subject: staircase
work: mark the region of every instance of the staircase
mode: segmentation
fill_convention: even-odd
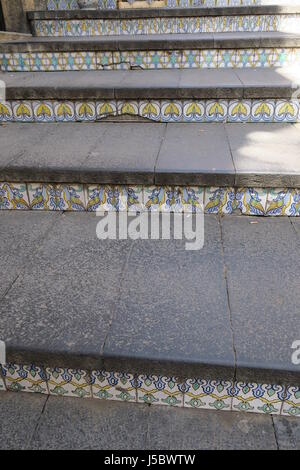
[[[130,1],[100,0],[96,10],[80,10],[76,0],[48,0],[48,10],[28,12],[33,37],[0,43],[0,79],[5,85],[6,101],[0,101],[0,171],[1,245],[6,273],[1,292],[0,339],[5,342],[0,389],[190,407],[300,416],[299,366],[291,363],[291,346],[299,331],[298,288],[293,284],[298,275],[298,219],[278,216],[300,216],[300,2],[242,0],[150,1]],[[101,209],[109,212],[141,208],[153,212],[179,212],[188,204],[194,212],[204,206],[205,220],[205,245],[198,253],[185,252],[181,241],[98,241],[94,232],[98,221],[91,213]],[[278,265],[283,275],[277,277]]]

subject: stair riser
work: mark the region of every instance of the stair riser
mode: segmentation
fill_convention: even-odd
[[[0,186],[0,210],[30,210],[87,212],[104,211],[132,211],[179,212],[186,211],[193,212],[202,211],[206,214],[260,216],[283,216],[296,217],[300,216],[300,189],[294,188],[205,187],[201,186],[137,186],[89,184],[85,185],[76,183],[72,184],[23,183],[3,182]],[[153,202],[153,198],[157,198],[159,202]],[[114,194],[113,203],[110,196]]]
[[[61,36],[66,37],[75,36],[79,37],[108,35],[167,34],[190,33],[212,33],[235,32],[284,32],[295,33],[300,32],[300,15],[253,15],[249,16],[203,17],[144,18],[136,19],[117,19],[49,20],[38,20],[32,21],[32,28],[36,36],[45,37],[51,36],[56,37]]]
[[[300,122],[300,106],[299,99],[292,100],[286,99],[234,100],[219,99],[221,100],[205,100],[201,101],[183,100],[159,100],[135,101],[127,100],[117,101],[113,100],[96,102],[90,101],[10,101],[0,104],[0,122],[93,122],[108,118],[117,119],[126,116],[138,120],[143,119],[158,122],[184,122],[188,123],[203,122],[211,123],[218,122]]]
[[[38,367],[33,365],[24,366],[13,364],[8,364],[1,367],[4,380],[0,377],[0,390],[17,391],[36,393],[42,393],[47,395],[122,401],[124,402],[154,404],[188,408],[233,411],[242,411],[288,416],[300,417],[300,409],[299,390],[297,386],[263,384],[239,382],[231,380],[214,380],[194,378],[182,380],[176,377],[169,376],[141,375],[126,373],[110,372],[102,370],[88,371],[79,369],[47,368]]]
[[[0,53],[0,71],[12,72],[57,71],[104,70],[120,70],[141,69],[145,70],[158,69],[188,69],[193,68],[197,69],[210,68],[246,68],[261,67],[265,68],[282,67],[292,65],[300,65],[300,48],[275,48],[263,49],[227,49],[188,50],[128,51],[120,52],[116,51],[86,52],[51,52],[37,53],[33,52],[23,53]]]

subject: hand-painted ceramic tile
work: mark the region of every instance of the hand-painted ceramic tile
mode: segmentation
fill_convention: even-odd
[[[96,53],[96,57],[97,69],[105,68],[106,69],[111,69],[113,68],[113,64],[119,62],[116,60],[114,60],[114,53],[109,51],[105,52],[101,51]]]
[[[137,397],[139,403],[155,404],[176,406],[183,407],[183,388],[184,384],[180,384],[176,378],[172,377],[152,376],[140,375],[137,380],[138,384]]]
[[[243,100],[230,100],[228,106],[228,122],[247,122],[250,120],[251,116],[251,101]]]
[[[182,107],[182,103],[178,101],[162,101],[161,104],[161,121],[164,122],[178,122],[182,121],[183,116]]]
[[[20,183],[14,183],[0,182],[0,210],[5,209],[20,209],[22,210],[29,209],[29,201],[28,197],[26,184]]]
[[[2,378],[2,366],[0,363],[0,391],[6,391],[6,386],[4,380],[4,373]]]
[[[23,366],[12,364],[3,365],[2,370],[5,378],[6,386],[7,390],[16,392],[19,391],[24,391],[28,392],[48,394],[48,390],[46,380],[46,375],[43,369],[40,368],[33,365]]]
[[[56,205],[56,210],[75,211],[85,211],[86,207],[85,198],[85,193],[83,185],[79,184],[73,184],[75,185],[67,184],[59,184],[55,186],[55,200],[54,204]]]
[[[251,120],[254,122],[272,122],[274,119],[275,104],[275,100],[254,100],[252,104],[251,116]]]
[[[12,107],[10,102],[6,102],[0,101],[0,122],[6,122],[13,121],[14,119]]]
[[[120,101],[118,102],[117,103],[117,113],[120,117],[121,115],[138,116],[139,114],[139,105],[137,101]]]
[[[183,102],[183,116],[184,122],[201,122],[205,120],[205,116],[206,102],[204,101],[189,101],[189,100]]]
[[[274,118],[275,122],[297,122],[299,113],[299,100],[278,100],[276,101],[275,110],[275,114]]]
[[[233,188],[224,188],[211,187],[205,188],[204,203],[204,207],[205,213],[210,214],[231,214],[234,209],[235,193]]]
[[[128,401],[132,402],[136,402],[137,398],[136,397],[136,384],[133,375],[129,374],[107,372],[105,371],[92,371],[92,388],[93,398],[108,400]]]
[[[128,195],[126,189],[122,186],[98,185],[89,185],[87,188],[87,211],[93,212],[96,211],[122,211],[127,210],[127,199]]]
[[[33,101],[32,104],[34,118],[36,122],[55,122],[55,116],[53,106],[53,102],[47,101]]]
[[[274,189],[268,191],[265,215],[271,216],[282,215],[291,215],[291,209],[292,203],[294,203],[292,191],[288,189]],[[294,211],[296,215],[297,211],[299,213],[300,205],[299,203],[296,211],[296,205],[294,204]]]
[[[50,395],[65,396],[84,398],[92,398],[91,385],[91,379],[89,375],[86,371],[74,369],[51,368],[47,368],[46,371],[48,383],[49,391]]]
[[[254,383],[249,384],[245,383],[237,383],[232,387],[231,392],[233,397],[232,406],[233,411],[244,411],[271,414],[280,414],[284,398],[285,387],[277,385],[262,385]]]
[[[247,215],[264,216],[266,212],[267,196],[267,190],[260,188],[239,188],[236,192],[234,209],[240,209],[241,213]]]
[[[286,393],[286,397],[283,406],[282,411],[282,415],[298,417],[300,417],[300,387],[294,386],[292,386],[287,388]]]
[[[228,116],[228,101],[226,100],[220,100],[216,101],[212,100],[208,100],[206,103],[206,109],[205,113],[206,121],[209,122],[224,122],[227,120]]]
[[[96,108],[97,120],[107,118],[105,117],[116,116],[117,114],[117,103],[114,101],[98,101],[100,102],[96,102]]]
[[[75,121],[75,110],[74,103],[70,101],[58,101],[53,104],[55,116],[57,122],[64,122]]]
[[[229,391],[232,382],[226,381],[218,381],[198,379],[189,379],[186,383],[186,388],[184,398],[184,407],[213,409],[218,410],[226,410],[230,411],[231,409],[232,398]]]
[[[94,102],[75,102],[75,111],[76,121],[95,121],[96,119],[96,103]]]
[[[13,112],[14,120],[20,122],[33,122],[34,120],[32,106],[30,101],[13,101],[12,104],[12,108]]]
[[[144,118],[155,121],[160,121],[161,119],[161,113],[160,102],[158,101],[141,101],[139,104],[139,115]]]

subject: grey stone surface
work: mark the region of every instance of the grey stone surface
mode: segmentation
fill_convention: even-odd
[[[59,214],[44,214],[32,213],[29,217],[26,211],[0,211],[0,256],[1,260],[0,281],[0,299],[5,294],[18,279],[23,279],[23,272],[28,261],[32,255],[33,251],[38,250],[47,238],[52,226],[59,218]],[[3,331],[0,326],[0,338],[3,339]],[[12,331],[14,325],[8,324],[8,328]]]
[[[211,366],[211,375],[233,377],[234,357],[222,258],[222,250],[218,220],[215,216],[205,218],[205,247],[199,251],[185,251],[185,241],[158,241],[148,240],[138,241],[134,244],[123,281],[117,310],[108,335],[104,350],[105,366],[110,369],[110,358],[123,358],[130,369],[135,369],[135,364],[139,365],[141,360],[145,362],[143,368],[151,367],[150,361],[161,362],[160,366],[178,371],[177,364],[181,366],[181,374],[203,376],[206,372],[207,366]]]
[[[2,180],[15,181],[103,183],[154,184],[154,170],[159,150],[165,131],[166,124],[144,123],[103,123],[38,124],[38,129],[35,124],[13,124],[0,128],[0,143],[4,140],[4,148],[0,158],[0,176]]]
[[[95,214],[82,213],[60,215],[44,243],[37,249],[33,249],[31,257],[23,271],[22,277],[18,278],[2,300],[0,307],[0,338],[6,342],[8,362],[29,363],[33,362],[64,366],[90,368],[101,368],[101,353],[116,305],[119,294],[121,276],[131,243],[111,240],[99,241],[96,236],[96,226],[99,220]],[[26,215],[28,219],[28,236],[34,236],[29,225],[30,221],[36,214],[31,212]],[[14,250],[14,246],[9,239],[3,247],[8,253]]]
[[[168,50],[214,49],[243,48],[276,47],[290,47],[294,48],[300,46],[300,35],[290,33],[276,32],[236,32],[232,33],[224,33],[160,34],[140,35],[122,35],[75,37],[36,37],[20,38],[16,37],[14,41],[0,43],[0,52],[44,52],[105,51]]]
[[[24,393],[20,394],[4,392],[0,392],[0,413],[1,417],[0,422],[0,450],[21,450],[28,449],[30,442],[40,418],[44,406],[48,396],[38,394]]]
[[[1,211],[0,216],[1,264],[2,268],[0,314],[0,338],[7,343],[7,361],[21,364],[32,363],[39,365],[96,369],[104,367],[109,370],[176,375],[181,379],[195,376],[213,378],[232,379],[237,357],[237,379],[254,382],[299,384],[299,367],[291,364],[291,346],[299,329],[299,302],[297,284],[299,265],[297,254],[300,248],[300,220],[291,221],[287,218],[263,218],[228,216],[222,219],[212,215],[205,218],[205,242],[202,251],[185,251],[184,241],[172,240],[101,241],[96,238],[96,226],[99,219],[92,213],[61,214],[29,212]]]
[[[176,124],[168,125],[163,143],[160,150],[155,171],[155,184],[169,184],[171,177],[173,184],[183,184],[194,185],[200,184],[211,185],[221,185],[232,186],[234,183],[235,172],[232,160],[228,141],[225,130],[223,125],[215,127],[208,124]]]
[[[300,420],[296,418],[289,418],[281,416],[273,416],[274,428],[279,449],[284,450],[300,450]]]
[[[299,310],[300,306],[300,296],[298,286],[298,275],[300,267],[299,257],[300,243],[288,218],[250,218],[229,216],[221,219],[231,316],[237,362],[237,379],[243,381],[246,377],[251,378],[251,368],[255,363],[256,369],[251,380],[263,380],[268,383],[293,382],[299,385],[300,367],[292,364],[291,355],[292,351],[291,345],[297,339],[300,326]]]
[[[291,0],[287,0],[287,5],[273,5],[247,6],[226,8],[222,7],[210,8],[162,8],[119,10],[83,10],[69,11],[65,10],[55,11],[34,11],[27,13],[30,20],[49,19],[78,19],[109,18],[113,19],[124,18],[144,18],[167,17],[190,17],[213,16],[257,15],[300,13],[300,3],[296,4],[297,0],[294,0],[294,5],[291,4]]]
[[[176,123],[167,124],[150,122],[128,123],[101,123],[50,123],[46,124],[14,123],[0,126],[0,180],[18,182],[48,182],[81,183],[160,184],[253,187],[298,187],[300,183],[300,125],[285,123],[210,124]]]
[[[263,123],[260,125],[232,123],[225,126],[236,172],[235,179],[235,185],[240,187],[247,186],[254,187],[259,186],[272,187],[297,187],[300,183],[300,128],[299,124],[279,123]]]
[[[152,406],[149,415],[148,434],[149,436],[146,448],[150,450],[187,450],[229,450],[233,449],[250,450],[276,449],[276,442],[272,426],[271,417],[267,416],[245,414],[241,413],[212,411],[202,410],[178,409],[174,410],[167,407],[158,407]]]
[[[295,449],[299,450],[299,420],[274,417],[276,439],[271,416],[247,413],[221,412],[216,411],[174,408],[163,406],[152,406],[63,397],[49,397],[45,405],[46,396],[32,394],[0,392],[0,407],[1,413],[0,430],[0,449],[87,449],[116,450],[181,450],[262,449],[277,449],[277,441],[280,448]]]
[[[279,69],[265,69],[239,69],[188,69],[166,70],[99,71],[53,72],[32,72],[0,73],[0,79],[6,83],[6,96],[8,100],[22,99],[141,99],[220,98],[290,98],[295,90],[295,83],[300,82],[296,72],[283,72]]]
[[[89,449],[122,450],[143,449],[147,434],[147,419],[149,412],[149,408],[128,403],[116,403],[98,400],[65,398],[58,400],[54,397],[50,397],[39,425],[31,442],[31,449]]]

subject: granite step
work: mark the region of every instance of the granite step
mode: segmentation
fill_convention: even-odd
[[[136,120],[140,119],[167,122],[299,122],[299,74],[297,69],[257,69],[177,70],[115,71],[48,72],[32,72],[0,73],[0,80],[4,81],[6,88],[6,102],[0,105],[0,120],[4,122],[15,121],[29,122],[66,121],[96,121],[106,118],[118,119],[125,116]]]
[[[115,35],[138,34],[177,33],[201,33],[277,31],[300,32],[300,2],[282,6],[244,6],[228,8],[194,8],[140,9],[120,10],[116,9],[102,10],[73,10],[30,12],[29,17],[33,33],[38,36],[95,36],[111,34]]]
[[[293,346],[299,329],[297,274],[299,270],[299,219],[275,218],[251,218],[230,216],[223,218],[208,216],[204,219],[205,243],[200,251],[186,251],[184,240],[99,240],[95,234],[99,218],[90,213],[75,214],[15,211],[1,211],[1,271],[0,336],[6,347],[6,361],[1,369],[0,386],[10,389],[64,395],[173,405],[194,408],[201,407],[250,411],[299,416],[299,368],[292,360]]]
[[[252,124],[196,124],[176,123],[172,124],[154,123],[102,123],[76,124],[50,123],[39,126],[38,131],[35,124],[19,123],[0,126],[0,144],[2,151],[0,157],[0,181],[16,183],[38,183],[42,184],[63,183],[91,185],[100,184],[125,185],[145,185],[190,186],[278,188],[283,187],[300,188],[300,124],[266,124],[262,123]]]
[[[300,65],[300,34],[282,33],[248,33],[177,34],[135,35],[91,37],[72,37],[62,38],[52,37],[13,41],[0,43],[0,70],[12,72],[21,71],[28,71],[109,70],[203,68],[252,68],[257,67],[268,68]]]

